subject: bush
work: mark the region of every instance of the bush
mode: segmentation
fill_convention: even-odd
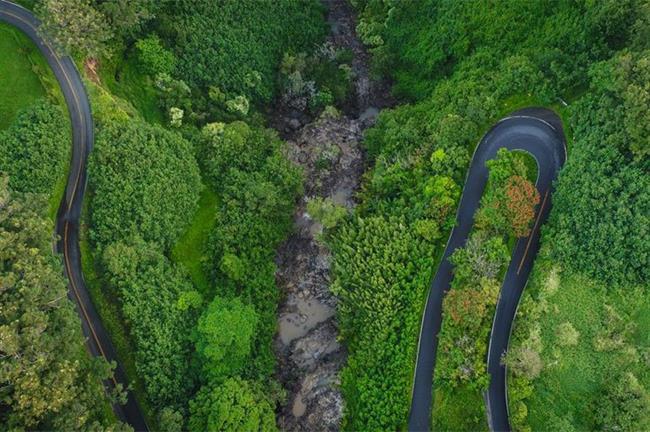
[[[65,171],[71,140],[69,122],[59,107],[43,99],[31,107],[20,112],[11,127],[5,131],[0,131],[0,171],[10,175],[10,186],[14,191],[51,194],[56,183]]]
[[[212,431],[234,432],[241,431],[276,431],[275,415],[271,401],[265,395],[257,383],[236,378],[231,378],[221,384],[202,387],[190,404],[190,417],[188,429],[193,432]]]
[[[190,342],[190,334],[194,324],[194,310],[179,308],[179,302],[184,294],[193,290],[186,274],[173,267],[167,259],[159,250],[158,245],[144,242],[141,238],[133,237],[121,242],[111,244],[106,248],[102,257],[107,284],[120,300],[123,318],[128,326],[136,348],[136,367],[139,375],[143,378],[149,399],[159,408],[169,406],[182,407],[181,402],[187,398],[192,382],[189,366]]]
[[[137,41],[135,45],[138,60],[141,68],[144,73],[154,77],[160,74],[171,74],[175,67],[176,59],[173,53],[162,46],[161,42],[157,35],[153,34],[145,38]]]
[[[91,156],[89,167],[90,188],[92,192],[91,211],[91,239],[102,247],[112,242],[128,238],[132,234],[138,234],[143,240],[156,243],[164,249],[170,248],[179,235],[184,231],[196,209],[201,189],[199,170],[190,144],[178,135],[162,128],[133,119],[127,123],[108,123],[98,134],[96,147]]]
[[[173,45],[178,56],[177,77],[183,79],[193,88],[206,89],[210,86],[217,86],[231,98],[242,96],[255,103],[270,101],[275,93],[278,67],[285,52],[298,52],[310,48],[324,36],[325,30],[322,7],[316,2],[306,0],[292,1],[246,0],[219,3],[184,0],[171,3],[160,15],[163,38]]]
[[[339,298],[337,314],[343,340],[350,353],[347,363],[341,373],[341,389],[346,402],[343,430],[394,430],[402,426],[408,414],[411,386],[422,307],[426,294],[433,262],[431,245],[415,235],[405,219],[377,217],[357,218],[340,226],[332,240],[334,260],[332,292]]]
[[[238,374],[244,370],[252,350],[252,343],[258,318],[252,306],[243,304],[239,298],[228,299],[215,297],[199,319],[195,339],[197,356],[202,362],[204,379],[216,380]]]

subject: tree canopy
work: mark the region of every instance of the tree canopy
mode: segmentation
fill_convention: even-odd
[[[138,234],[143,240],[157,243],[167,250],[187,226],[196,208],[202,186],[198,167],[190,144],[178,134],[136,119],[125,122],[110,122],[102,128],[97,137],[96,146],[92,154],[89,167],[89,183],[92,194],[92,239],[101,246],[124,239],[133,234]]]
[[[42,195],[31,194],[20,197],[7,189],[7,177],[0,177],[0,304],[0,396],[3,408],[0,412],[0,422],[8,429],[63,430],[94,429],[118,430],[120,426],[106,414],[105,408],[108,403],[101,382],[112,374],[111,368],[104,360],[90,358],[86,353],[80,322],[73,304],[67,297],[67,285],[63,277],[59,262],[51,253],[51,224],[44,214],[45,202]]]

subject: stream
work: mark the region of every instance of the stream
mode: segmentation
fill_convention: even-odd
[[[287,402],[278,415],[278,425],[283,431],[339,431],[344,404],[339,388],[339,372],[346,359],[345,347],[338,342],[338,330],[336,320],[336,299],[329,290],[330,280],[331,252],[318,238],[324,227],[309,216],[306,210],[307,201],[316,197],[328,198],[352,211],[356,205],[355,197],[365,168],[365,159],[361,143],[364,130],[373,124],[381,108],[392,105],[388,83],[374,81],[370,75],[369,55],[355,33],[356,15],[347,0],[324,0],[330,31],[327,41],[336,48],[351,50],[354,55],[351,65],[354,75],[354,92],[352,106],[345,109],[345,113],[337,117],[322,117],[296,128],[297,118],[283,117],[275,125],[287,140],[288,158],[303,169],[305,176],[304,193],[294,212],[294,230],[290,236],[278,249],[276,259],[277,268],[276,282],[283,295],[283,300],[278,309],[278,332],[274,345],[278,361],[278,378],[287,392]]]

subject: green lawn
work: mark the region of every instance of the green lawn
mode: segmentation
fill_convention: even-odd
[[[45,96],[46,92],[33,65],[35,58],[40,58],[44,61],[31,41],[19,31],[6,24],[0,24],[0,74],[0,124],[0,129],[5,129],[13,122],[18,111],[31,105],[38,99]]]
[[[582,276],[560,272],[559,282],[553,291],[546,288],[553,266],[549,257],[539,258],[524,297],[532,295],[535,300],[527,299],[515,323],[513,346],[522,344],[528,328],[539,326],[543,367],[541,374],[533,383],[532,394],[525,400],[528,410],[528,422],[533,430],[544,430],[558,426],[561,419],[579,430],[593,430],[594,403],[600,398],[603,384],[608,383],[618,370],[633,372],[646,388],[650,387],[650,373],[643,360],[644,353],[650,353],[650,292],[640,287],[627,287],[616,289]],[[605,350],[596,349],[596,342],[604,333],[608,316],[605,305],[612,306],[621,317],[629,317],[633,329],[622,347]],[[558,325],[569,321],[579,333],[578,343],[574,346],[563,346],[559,343],[557,333]],[[541,318],[534,318],[534,323],[525,321],[532,303],[541,307]],[[509,386],[511,412],[517,396],[512,389],[516,386]],[[519,378],[510,376],[509,381],[516,382]]]
[[[204,242],[214,226],[217,212],[218,199],[216,194],[206,186],[202,193],[199,202],[199,207],[193,218],[192,223],[186,231],[177,242],[171,253],[171,257],[173,261],[182,265],[187,269],[193,282],[198,290],[203,293],[209,292],[209,282],[202,265],[203,251]]]

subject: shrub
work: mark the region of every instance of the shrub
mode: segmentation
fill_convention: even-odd
[[[193,291],[192,286],[185,274],[173,266],[159,250],[158,245],[144,242],[141,238],[134,237],[108,246],[103,253],[102,260],[108,285],[119,298],[124,319],[129,328],[136,347],[136,367],[139,375],[143,378],[149,399],[158,407],[177,406],[187,397],[192,384],[192,379],[189,372],[190,332],[194,324],[193,310],[179,308],[178,303],[184,293]]]
[[[92,192],[91,213],[91,238],[101,246],[124,239],[136,233],[146,241],[155,242],[165,249],[169,248],[185,229],[195,211],[202,186],[196,161],[189,143],[178,135],[159,126],[154,126],[134,119],[127,123],[108,123],[98,134],[96,147],[91,157],[89,168],[90,187]]]
[[[207,385],[202,387],[190,404],[190,418],[188,428],[191,432],[214,431],[232,432],[243,431],[276,431],[275,415],[271,401],[265,396],[258,383],[235,378],[225,380],[222,384]]]
[[[160,40],[157,35],[153,34],[143,39],[138,40],[135,45],[138,60],[141,68],[144,73],[154,77],[160,74],[171,74],[175,68],[176,59],[173,53],[163,47]]]
[[[10,175],[10,186],[13,190],[21,192],[31,192],[51,194],[55,184],[65,171],[71,140],[69,123],[59,107],[43,99],[31,107],[20,112],[11,127],[5,131],[0,131],[0,171]]]

